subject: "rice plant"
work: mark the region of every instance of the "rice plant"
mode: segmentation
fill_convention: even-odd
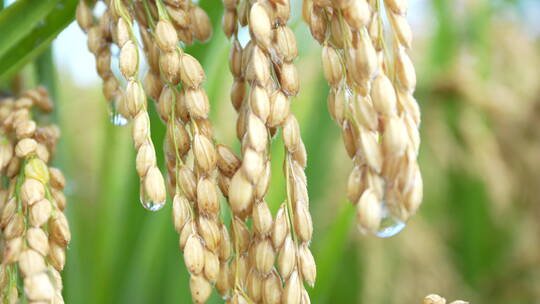
[[[537,123],[540,83],[537,21],[540,5],[534,1],[292,0],[44,0],[0,1],[0,252],[0,296],[3,303],[448,303],[535,303],[539,297],[540,257],[537,191],[539,160]],[[81,76],[92,80],[82,85]]]

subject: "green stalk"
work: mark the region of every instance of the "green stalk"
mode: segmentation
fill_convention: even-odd
[[[121,238],[128,226],[124,224],[129,216],[129,208],[142,208],[138,202],[126,199],[125,189],[136,190],[129,186],[133,160],[132,153],[126,139],[129,135],[124,130],[113,125],[106,118],[104,128],[105,140],[103,146],[103,157],[100,175],[101,178],[99,202],[98,209],[96,228],[93,240],[97,247],[95,251],[94,259],[99,262],[94,265],[93,278],[94,286],[92,294],[95,298],[94,303],[104,303],[110,296],[109,292],[115,287],[110,284],[108,277],[115,275],[116,266],[115,261],[121,257],[118,253],[122,245]],[[129,193],[126,197],[132,197]]]
[[[333,282],[342,282],[338,277],[340,270],[336,265],[336,261],[342,261],[346,251],[349,236],[350,228],[355,219],[355,208],[348,202],[343,201],[341,210],[332,223],[325,234],[317,238],[317,242],[314,246],[314,254],[317,264],[317,278],[316,287],[309,292],[313,303],[328,303],[334,284]]]
[[[56,84],[57,78],[53,57],[52,46],[49,46],[44,52],[37,57],[35,64],[36,73],[37,79],[39,84],[44,85],[47,89],[51,98],[55,101],[58,97]],[[56,107],[54,113],[56,118],[58,110]]]

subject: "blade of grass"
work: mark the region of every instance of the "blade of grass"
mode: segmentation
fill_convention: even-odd
[[[491,74],[492,64],[493,60],[492,55],[495,48],[493,44],[493,40],[490,35],[492,28],[492,17],[494,4],[487,2],[485,3],[480,3],[476,4],[474,10],[471,11],[469,20],[467,20],[469,24],[467,27],[469,29],[472,43],[479,62],[477,66],[477,72],[484,77],[489,77]]]
[[[48,15],[59,2],[59,0],[45,1],[22,0],[14,2],[14,3],[1,11],[0,16],[0,57],[4,55],[9,49],[15,46],[32,31],[34,27],[40,23],[44,17]]]
[[[333,275],[333,280],[329,282],[329,293],[325,300],[318,299],[311,299],[315,303],[326,303],[330,302],[329,299],[334,303],[359,303],[361,293],[363,292],[359,288],[362,275],[361,269],[362,270],[360,253],[358,249],[358,244],[352,243],[353,244],[345,242],[341,255],[338,259],[333,261],[335,269]],[[346,261],[348,262],[335,263],[338,261]],[[341,245],[344,242],[340,242]]]
[[[319,237],[317,241],[314,245],[314,255],[316,259],[317,267],[317,277],[316,288],[310,290],[310,296],[313,303],[328,303],[329,296],[339,269],[335,267],[337,261],[342,261],[347,244],[347,240],[350,229],[355,217],[355,211],[353,206],[349,202],[344,202],[343,206],[325,235]]]
[[[46,49],[58,34],[73,20],[76,6],[78,2],[77,0],[66,0],[62,3],[58,3],[43,20],[41,25],[35,27],[25,36],[0,56],[0,81],[8,79],[23,67],[27,63],[31,61],[42,52]],[[29,1],[33,3],[52,2],[56,1]],[[21,19],[29,19],[26,16]],[[7,27],[12,27],[12,24]]]
[[[45,86],[47,89],[51,98],[55,101],[58,97],[56,83],[56,71],[53,58],[53,54],[52,47],[49,46],[41,55],[39,55],[35,62],[35,65],[38,83]],[[55,110],[59,110],[56,107]]]
[[[431,51],[432,52],[430,61],[434,64],[429,67],[436,68],[438,72],[442,73],[452,66],[455,59],[455,55],[459,46],[459,39],[456,24],[459,24],[452,15],[451,2],[443,0],[432,0],[433,10],[432,10],[438,23],[436,29],[432,42]]]
[[[106,278],[116,275],[113,260],[121,257],[116,254],[115,249],[123,245],[119,238],[123,230],[127,228],[123,220],[127,215],[126,209],[140,207],[130,201],[126,202],[124,189],[130,189],[129,184],[130,179],[126,177],[132,169],[133,152],[129,143],[129,130],[114,126],[107,117],[104,121],[103,131],[105,137],[102,152],[103,158],[99,174],[101,181],[99,188],[100,194],[94,210],[95,226],[96,231],[93,235],[92,242],[94,246],[92,255],[93,265],[91,269],[92,281],[92,290],[91,297],[94,303],[104,303],[100,300],[108,298],[109,289],[116,287]]]
[[[497,267],[500,257],[505,254],[507,246],[506,235],[494,222],[489,211],[489,199],[484,186],[480,181],[463,171],[449,172],[450,178],[450,187],[448,195],[448,207],[455,216],[456,220],[455,227],[455,233],[450,241],[456,264],[466,282],[476,289],[480,287],[485,278],[491,277],[497,271]],[[497,236],[498,240],[494,238],[488,236]]]
[[[170,212],[169,207],[162,209],[157,215],[147,211],[140,205],[138,196],[139,186],[133,165],[134,161],[133,150],[130,145],[126,145],[130,155],[124,167],[119,170],[120,175],[107,183],[107,199],[111,205],[107,204],[102,206],[107,214],[104,220],[104,230],[106,234],[101,236],[101,263],[103,267],[98,275],[104,275],[110,272],[111,281],[117,282],[125,278],[128,282],[130,278],[138,278],[141,276],[126,276],[127,269],[138,271],[145,268],[152,259],[156,250],[161,251],[163,242],[161,238],[166,230],[167,221],[163,214]],[[157,143],[163,142],[164,138],[165,128],[152,105],[152,101],[148,100],[153,141]],[[97,302],[101,303],[108,300],[113,296],[121,296],[122,292],[118,287],[110,284],[105,280],[98,285],[99,294]],[[134,252],[128,252],[123,243],[124,238],[130,238],[134,240],[146,239],[146,243],[136,242],[133,246]],[[127,289],[131,295],[138,295],[138,298],[143,298],[143,294],[147,292],[146,288],[140,287],[134,288],[130,285]],[[158,164],[163,164],[163,150],[161,145],[155,145]],[[131,265],[125,260],[126,256],[133,256]],[[123,183],[112,187],[110,183],[119,180]],[[139,219],[138,223],[129,220],[121,221],[122,218]],[[117,159],[125,158],[125,152],[117,155]],[[132,229],[133,226],[138,226],[138,229]],[[143,285],[148,282],[143,279]],[[157,240],[157,244],[151,245]],[[116,268],[114,272],[109,271]],[[129,266],[123,269],[122,266]],[[126,138],[131,137],[127,134]]]

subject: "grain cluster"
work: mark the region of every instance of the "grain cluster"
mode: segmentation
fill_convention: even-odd
[[[180,235],[179,240],[180,247],[184,254],[184,261],[191,276],[190,285],[193,300],[196,304],[206,302],[219,276],[221,263],[228,259],[227,251],[228,231],[221,221],[219,192],[216,180],[217,153],[213,137],[212,125],[208,118],[210,107],[208,97],[202,86],[205,79],[205,74],[198,60],[183,51],[181,45],[191,44],[194,40],[205,41],[211,36],[212,28],[208,17],[202,9],[190,1],[181,0],[171,1],[144,1],[130,2],[114,0],[105,2],[107,9],[95,24],[108,23],[101,32],[104,53],[109,53],[112,43],[119,47],[119,69],[125,80],[125,88],[116,87],[115,96],[120,102],[116,105],[118,112],[132,120],[134,144],[137,150],[136,169],[141,179],[141,202],[147,209],[158,211],[166,201],[167,189],[173,202],[172,211],[174,226]],[[153,99],[159,116],[167,128],[164,142],[165,164],[168,173],[166,182],[157,166],[154,146],[150,134],[150,122],[147,110],[147,98]],[[92,39],[86,18],[93,21],[90,8],[81,0],[77,15],[79,23],[89,34],[89,44]],[[148,68],[144,78],[138,77],[140,61],[139,54],[144,55]],[[106,64],[110,73],[110,60]],[[124,104],[127,112],[121,111]],[[138,27],[138,36],[134,31]],[[103,33],[110,32],[110,37]]]
[[[232,1],[224,0],[225,13],[222,24],[224,32],[232,41],[229,62],[229,67],[234,80],[231,90],[231,102],[238,113],[237,126],[237,137],[242,142],[241,157],[237,157],[229,150],[224,149],[220,154],[222,179],[234,217],[232,223],[234,256],[230,268],[233,287],[231,294],[221,294],[231,297],[231,303],[309,303],[309,298],[302,282],[314,286],[316,273],[315,263],[309,247],[312,231],[312,223],[307,192],[307,183],[304,171],[306,164],[306,151],[300,135],[300,127],[295,117],[290,111],[290,103],[299,90],[298,74],[293,62],[297,55],[296,39],[292,30],[286,26],[291,13],[289,1]],[[269,186],[271,161],[270,150],[273,139],[280,128],[286,154],[284,166],[287,197],[274,218],[264,198]],[[239,27],[248,27],[250,39],[243,47],[238,36]],[[245,222],[248,218],[253,219],[251,232]]]
[[[388,216],[404,222],[417,210],[422,198],[422,179],[417,163],[420,115],[418,105],[413,95],[416,83],[414,67],[408,53],[413,35],[406,19],[407,0],[304,0],[303,5],[303,17],[309,26],[313,37],[322,45],[322,64],[325,77],[331,88],[328,98],[328,105],[331,116],[341,128],[345,148],[354,165],[349,177],[347,190],[349,200],[357,206],[357,223],[362,232],[375,234],[385,227]],[[387,29],[383,20],[387,20],[390,25]]]
[[[0,98],[0,176],[7,181],[7,186],[0,189],[0,250],[2,254],[0,269],[0,297],[3,303],[18,303],[20,299],[26,299],[28,303],[64,303],[62,296],[62,279],[60,273],[64,267],[66,259],[65,250],[71,240],[71,235],[67,219],[64,213],[66,198],[63,192],[66,182],[65,178],[60,170],[49,165],[56,151],[56,145],[60,135],[59,128],[55,125],[40,125],[35,117],[52,111],[53,105],[45,89],[40,87],[25,92],[19,97]]]
[[[212,26],[206,13],[193,0],[104,0],[105,12],[95,17],[89,2],[81,1],[77,10],[78,23],[88,36],[88,48],[96,56],[96,69],[103,81],[103,90],[112,112],[131,121],[136,152],[136,169],[140,179],[141,202],[148,210],[157,211],[165,204],[167,193],[172,200],[172,214],[185,264],[190,276],[190,290],[194,303],[206,303],[214,287],[228,303],[279,303],[290,304],[311,303],[305,285],[315,286],[317,265],[309,247],[313,232],[306,178],[307,152],[301,137],[300,124],[289,108],[299,90],[299,75],[294,63],[298,53],[295,35],[287,25],[291,15],[291,3],[287,0],[224,0],[223,31],[231,41],[229,67],[233,80],[230,96],[231,102],[237,113],[236,132],[241,148],[238,154],[227,146],[216,142],[211,121],[209,98],[203,87],[206,75],[198,60],[184,51],[184,46],[197,41],[206,42],[212,34]],[[323,69],[331,89],[329,99],[330,113],[342,128],[345,146],[355,165],[349,181],[349,198],[358,205],[358,223],[363,231],[376,232],[387,209],[403,221],[416,210],[421,198],[421,179],[417,164],[419,112],[412,94],[415,86],[414,68],[406,52],[410,45],[410,30],[405,20],[406,1],[390,0],[384,2],[393,35],[393,50],[387,50],[383,33],[379,0],[304,0],[303,12],[313,35],[323,46]],[[285,149],[283,168],[286,197],[274,216],[264,197],[270,188],[272,160],[271,148],[279,133]],[[157,163],[151,133],[147,99],[153,100],[158,114],[166,129],[164,144],[166,179],[162,174]],[[232,215],[230,222],[223,223],[221,193]],[[116,46],[119,50],[117,70],[111,66],[112,51]],[[247,29],[248,41],[241,41],[240,28]],[[145,77],[140,77],[142,62],[146,62]]]
[[[88,34],[88,49],[96,56],[96,68],[100,77],[104,80],[103,86],[105,98],[111,103],[112,111],[117,112],[125,118],[133,121],[132,133],[133,141],[137,154],[137,160],[143,157],[146,164],[142,165],[137,161],[137,169],[140,179],[141,203],[150,210],[157,210],[166,202],[166,192],[164,179],[155,162],[155,151],[151,137],[150,120],[147,109],[147,101],[146,94],[139,76],[140,53],[134,30],[134,23],[135,19],[130,10],[122,1],[107,1],[107,10],[97,19],[93,17],[91,9],[81,0],[77,10],[77,19],[80,26]],[[118,61],[118,67],[125,83],[125,87],[120,86],[120,77],[115,76],[111,69],[111,47],[114,43],[120,50]]]

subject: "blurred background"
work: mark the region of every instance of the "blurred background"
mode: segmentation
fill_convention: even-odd
[[[300,1],[293,1],[294,12],[291,25],[297,36],[300,56],[296,61],[301,77],[301,92],[294,101],[293,110],[299,119],[308,153],[307,175],[315,230],[312,246],[318,267],[318,280],[315,289],[309,289],[313,303],[419,303],[428,293],[437,293],[450,300],[463,299],[475,303],[540,303],[540,0],[410,0],[409,18],[415,38],[412,56],[418,75],[417,97],[422,109],[420,164],[424,179],[424,201],[419,213],[410,219],[405,230],[393,238],[383,240],[361,235],[355,228],[354,209],[345,199],[346,183],[351,164],[343,147],[339,129],[329,117],[326,104],[328,88],[321,69],[320,50],[300,17]],[[58,107],[56,117],[63,133],[56,165],[65,170],[68,181],[68,216],[73,234],[65,274],[65,303],[190,303],[188,279],[171,219],[171,203],[155,214],[144,210],[139,203],[138,183],[129,128],[111,125],[92,54],[86,49],[86,35],[73,23],[59,35],[52,48],[41,57],[55,61],[56,71],[42,78],[55,94]],[[189,46],[188,51],[203,63],[207,76],[205,87],[212,103],[212,117],[217,141],[240,149],[234,135],[236,115],[229,101],[229,89],[232,82],[227,65],[229,43],[220,29],[222,10],[221,0],[201,0],[200,4],[213,19],[214,35],[208,44]],[[285,196],[281,167],[284,149],[277,141],[273,149],[273,178],[267,201],[275,211]],[[162,143],[164,128],[151,106],[154,143]],[[209,303],[222,303],[215,293]],[[162,146],[156,144],[162,163]]]

